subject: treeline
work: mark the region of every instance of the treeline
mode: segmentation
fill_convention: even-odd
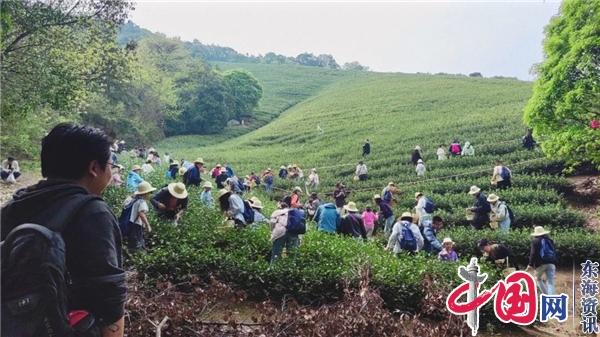
[[[368,68],[355,61],[346,63],[341,67],[332,55],[326,54],[315,55],[311,53],[301,53],[295,57],[287,56],[270,52],[263,55],[253,55],[243,54],[238,52],[232,48],[215,45],[204,44],[195,39],[190,42],[188,41],[184,42],[184,46],[190,53],[193,56],[209,62],[219,61],[224,62],[247,63],[284,64],[292,64],[327,68],[332,69],[359,70],[368,70]],[[146,29],[139,27],[134,23],[130,21],[122,25],[118,40],[123,45],[131,41],[138,41],[153,35],[162,35],[153,33]]]
[[[2,3],[0,19],[2,31],[0,44],[2,93],[1,108],[2,134],[0,139],[3,155],[37,156],[40,140],[51,125],[61,121],[78,121],[101,127],[114,136],[132,143],[150,143],[169,135],[184,134],[214,133],[224,129],[228,120],[250,117],[262,94],[262,87],[251,74],[238,70],[219,72],[198,58],[193,57],[182,41],[150,33],[142,39],[124,44],[118,44],[117,36],[133,5],[127,0],[91,0],[87,1],[65,0],[58,2],[32,1],[7,1]]]

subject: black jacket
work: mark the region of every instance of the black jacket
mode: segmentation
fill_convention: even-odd
[[[122,258],[121,235],[116,217],[105,202],[100,197],[89,201],[76,212],[69,223],[63,224],[60,218],[65,215],[60,213],[61,207],[68,200],[88,195],[84,188],[71,182],[54,180],[56,181],[41,181],[37,184],[16,192],[12,200],[2,207],[1,218],[1,240],[15,227],[24,223],[34,223],[54,228],[57,223],[64,227],[62,234],[66,249],[66,265],[71,281],[69,285],[69,310],[83,309],[93,313],[101,325],[112,324],[123,316],[126,297],[125,273],[122,267]]]
[[[339,229],[339,233],[350,236],[355,237],[362,237],[365,241],[367,238],[367,234],[361,217],[356,214],[349,214],[341,219]]]

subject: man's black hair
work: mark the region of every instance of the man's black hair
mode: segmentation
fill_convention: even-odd
[[[479,249],[481,249],[486,246],[490,244],[490,241],[487,239],[483,239],[479,240],[477,244],[478,244]]]
[[[434,216],[432,219],[433,222],[443,222],[443,219],[439,216]]]
[[[9,161],[13,161],[16,159],[14,157],[10,156],[8,156],[7,159]]]
[[[106,167],[111,154],[110,150],[111,142],[108,136],[102,131],[96,128],[65,123],[62,123],[55,126],[42,140],[41,160],[42,176],[48,178],[55,178],[73,180],[81,179],[86,173],[91,162],[96,160],[101,167]]]

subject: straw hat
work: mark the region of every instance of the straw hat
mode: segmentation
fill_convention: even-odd
[[[388,186],[395,186],[395,183],[394,182],[390,182],[389,181]]]
[[[406,212],[402,213],[402,214],[400,218],[402,220],[406,219],[410,219],[411,222],[413,219],[413,215],[409,212]]]
[[[490,194],[487,199],[488,202],[493,203],[497,202],[499,200],[499,196],[498,196],[495,194]]]
[[[255,196],[254,196],[250,198],[249,201],[251,203],[256,202],[254,201],[259,201],[259,199]]]
[[[220,168],[221,166],[221,164],[216,164],[215,167]]]
[[[266,168],[268,169],[265,171],[270,172],[273,170],[271,168]]]
[[[470,191],[468,192],[470,195],[474,195],[480,192],[481,190],[480,188],[475,185],[474,185],[470,187]]]
[[[280,168],[281,169],[286,169],[286,167],[282,165]]]
[[[350,212],[358,212],[358,210],[355,203],[353,202],[349,202],[348,204],[344,206],[344,209]]]
[[[231,194],[231,191],[227,189],[224,188],[224,189],[219,190],[217,196],[218,199],[221,199],[223,196]]]
[[[415,195],[415,199],[421,196],[423,196],[423,193],[421,192],[416,192]]]
[[[444,237],[442,244],[444,244],[449,243],[453,245],[454,243],[451,238],[447,237],[445,239]]]
[[[251,208],[261,209],[263,208],[262,203],[260,200],[256,199],[251,203]]]
[[[186,173],[186,171],[187,171],[185,167],[181,167],[178,172],[181,176],[182,175]]]
[[[417,163],[424,163],[422,159],[418,159]]]
[[[193,162],[196,163],[204,164],[204,163],[203,159],[199,157],[200,158],[198,158]]]
[[[211,190],[213,186],[211,182],[208,181],[206,182],[201,186],[204,188],[211,188]]]
[[[381,196],[379,194],[375,194],[373,197],[373,199],[381,199]]]
[[[415,145],[415,150],[421,150],[421,148],[418,144],[416,147]]]
[[[530,235],[535,237],[542,236],[548,234],[550,234],[550,232],[544,229],[543,226],[536,226],[534,229],[534,233],[531,233]]]
[[[302,192],[302,189],[298,186],[297,186],[293,188],[292,192]]]
[[[141,170],[141,166],[139,165],[133,165],[132,169],[131,169],[132,171]]]
[[[188,193],[184,184],[180,182],[176,183],[172,183],[168,185],[168,190],[171,195],[178,199],[183,199],[187,198],[188,194]]]
[[[138,195],[143,195],[152,192],[156,190],[156,188],[152,187],[150,183],[146,181],[142,181],[138,186],[138,190],[133,194]]]

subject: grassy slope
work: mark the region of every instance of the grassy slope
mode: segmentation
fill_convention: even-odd
[[[237,126],[227,127],[220,135],[196,136],[186,136],[172,137],[162,141],[158,146],[162,148],[174,148],[184,143],[186,147],[195,146],[203,146],[220,142],[227,139],[233,138],[265,125],[282,112],[316,93],[324,87],[337,80],[346,76],[351,73],[320,68],[294,65],[279,65],[244,63],[236,63],[218,62],[213,64],[222,70],[235,69],[243,69],[252,73],[259,81],[263,87],[263,96],[255,113],[255,120],[250,124],[243,126]]]

